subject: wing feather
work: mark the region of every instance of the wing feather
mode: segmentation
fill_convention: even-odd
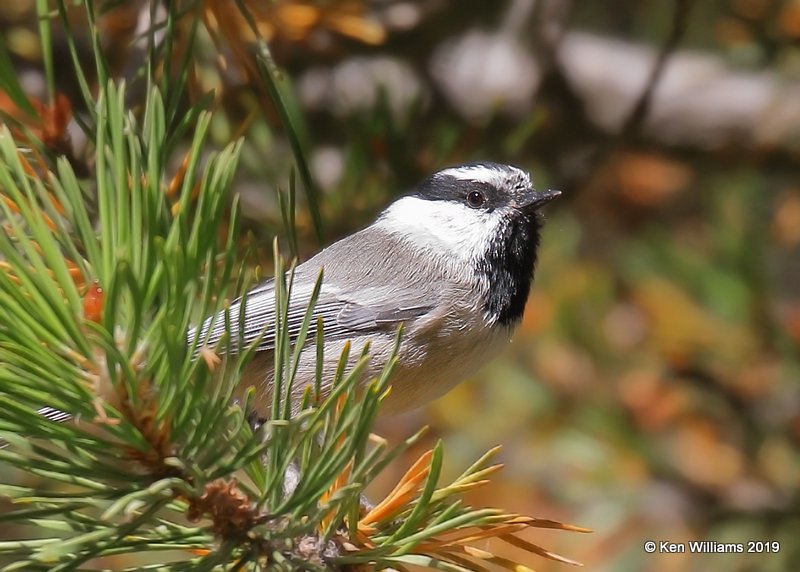
[[[404,238],[385,231],[373,225],[332,245],[296,268],[288,313],[288,329],[293,338],[299,333],[319,270],[324,269],[323,280],[310,329],[311,336],[315,333],[317,316],[323,319],[326,339],[346,339],[375,332],[393,331],[402,323],[418,319],[433,311],[450,279],[429,264],[426,253],[408,248]],[[269,350],[275,347],[274,323],[275,311],[274,281],[267,281],[231,305],[229,309],[209,319],[201,326],[199,335],[202,342],[214,346],[226,332],[225,319],[227,313],[232,336],[239,341],[231,345],[233,349],[247,346],[263,334],[258,350]],[[238,323],[243,303],[246,307],[241,327]]]
[[[323,284],[313,314],[312,322],[309,328],[309,336],[313,337],[316,331],[318,318],[322,317],[326,340],[346,339],[372,332],[390,331],[397,328],[401,323],[418,319],[432,310],[435,305],[429,301],[423,303],[412,292],[391,288],[368,288],[346,296]],[[226,332],[226,311],[232,336],[237,341],[230,346],[232,350],[248,346],[263,335],[257,350],[262,351],[275,349],[275,311],[274,288],[261,287],[248,295],[234,302],[228,309],[207,320],[200,329],[200,342],[214,347]],[[289,336],[295,339],[301,330],[311,296],[311,292],[300,289],[290,295],[290,304],[287,316]],[[245,306],[243,325],[239,329],[239,319],[243,302]]]

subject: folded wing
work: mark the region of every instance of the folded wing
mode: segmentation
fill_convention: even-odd
[[[434,308],[433,300],[416,292],[385,286],[369,288],[345,294],[338,292],[336,287],[323,285],[314,308],[309,330],[311,340],[316,331],[318,318],[322,318],[326,340],[341,340],[369,334],[396,330],[401,324],[421,318]],[[226,320],[230,325],[230,332],[234,341],[231,345],[231,350],[247,347],[261,336],[257,351],[272,350],[275,346],[275,299],[274,284],[270,281],[232,304],[228,310],[206,320],[200,330],[200,343],[214,347],[226,333]],[[291,293],[288,312],[286,317],[290,338],[294,339],[300,332],[311,298],[311,291],[307,288],[299,288]]]

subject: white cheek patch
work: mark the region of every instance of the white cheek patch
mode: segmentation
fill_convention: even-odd
[[[409,241],[439,251],[443,250],[465,261],[472,261],[484,255],[488,240],[499,221],[498,213],[490,213],[450,201],[436,200],[427,200],[412,196],[402,198],[390,206],[375,224],[377,226],[393,233],[404,235]]]

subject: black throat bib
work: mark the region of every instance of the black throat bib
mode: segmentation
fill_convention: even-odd
[[[506,222],[495,235],[489,245],[483,259],[478,264],[477,271],[488,279],[489,289],[485,304],[485,311],[502,325],[513,325],[522,318],[533,279],[542,222],[537,213],[524,213],[520,212]]]

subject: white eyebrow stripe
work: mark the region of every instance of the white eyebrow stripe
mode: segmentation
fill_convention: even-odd
[[[468,165],[445,169],[438,174],[444,176],[449,176],[456,179],[466,181],[471,181],[488,184],[497,188],[501,188],[507,185],[512,179],[524,184],[530,185],[530,177],[524,172],[511,166],[507,166],[502,169],[483,165]]]

